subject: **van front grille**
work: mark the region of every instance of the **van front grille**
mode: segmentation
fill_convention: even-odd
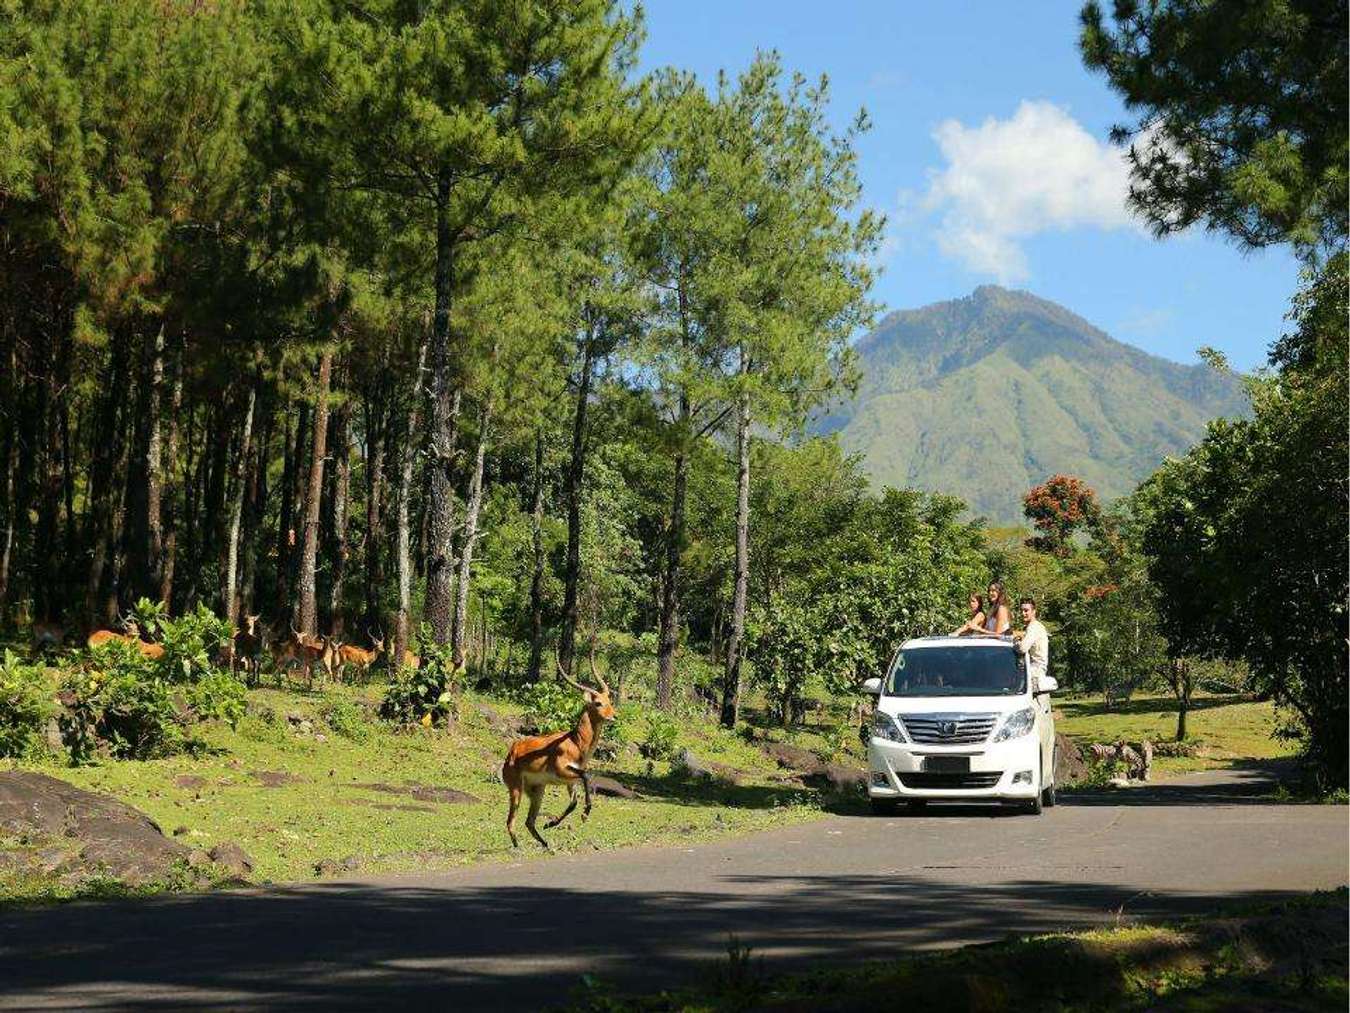
[[[997,721],[998,714],[917,714],[901,716],[905,732],[912,742],[919,744],[964,745],[982,743],[989,737]]]
[[[1002,776],[1001,772],[943,773],[918,772],[897,774],[902,786],[911,789],[934,789],[939,790],[962,789],[986,789],[994,787]]]

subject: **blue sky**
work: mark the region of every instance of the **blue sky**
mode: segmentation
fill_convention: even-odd
[[[893,0],[884,3],[859,0],[648,0],[644,67],[675,66],[693,71],[710,86],[720,68],[739,73],[760,49],[777,49],[788,69],[830,77],[833,115],[841,126],[865,106],[874,124],[858,148],[866,202],[890,218],[882,273],[873,295],[887,309],[914,307],[967,294],[982,282],[1006,284],[1055,300],[1121,340],[1174,360],[1191,362],[1202,344],[1220,349],[1241,369],[1261,365],[1269,342],[1281,333],[1289,296],[1297,283],[1297,262],[1284,250],[1242,253],[1220,238],[1199,232],[1163,241],[1153,240],[1123,208],[1124,177],[1118,152],[1107,145],[1109,127],[1127,118],[1118,98],[1080,63],[1076,45],[1078,3]]]

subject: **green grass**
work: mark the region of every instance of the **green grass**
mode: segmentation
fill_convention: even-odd
[[[788,974],[767,973],[751,951],[729,940],[727,959],[706,969],[695,985],[652,995],[622,994],[593,979],[575,996],[571,1013],[616,1013],[621,1010],[654,1013],[708,1013],[737,1010],[830,1011],[888,1008],[989,1011],[1007,1009],[1072,1011],[1105,1010],[1345,1010],[1347,1002],[1345,888],[1284,903],[1167,923],[1137,924],[1028,937],[937,953],[906,954],[892,960],[824,966]]]
[[[1227,767],[1238,761],[1293,756],[1293,744],[1274,739],[1275,711],[1271,702],[1252,702],[1245,697],[1196,696],[1189,714],[1187,743],[1196,748],[1195,756],[1155,757],[1154,766],[1158,779],[1201,770]],[[1176,729],[1177,704],[1171,695],[1137,695],[1108,712],[1101,696],[1057,697],[1054,702],[1057,729],[1080,743],[1147,740],[1158,742],[1172,742]]]

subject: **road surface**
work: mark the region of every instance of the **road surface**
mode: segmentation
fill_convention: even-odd
[[[564,1000],[584,972],[646,987],[689,978],[706,961],[720,959],[732,932],[768,963],[885,956],[898,950],[988,941],[1023,932],[1206,909],[1225,902],[1268,899],[1347,884],[1347,808],[1266,804],[1260,770],[1193,776],[1157,787],[1067,799],[1040,818],[1005,815],[974,807],[939,809],[920,817],[843,817],[690,848],[639,848],[426,874],[0,913],[0,1009],[253,1008],[540,1009]]]

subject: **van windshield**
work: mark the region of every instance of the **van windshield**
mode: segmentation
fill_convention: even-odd
[[[887,680],[885,695],[902,697],[959,696],[1010,696],[1023,694],[1026,686],[1025,665],[1013,647],[982,647],[953,645],[903,649],[898,655]]]

